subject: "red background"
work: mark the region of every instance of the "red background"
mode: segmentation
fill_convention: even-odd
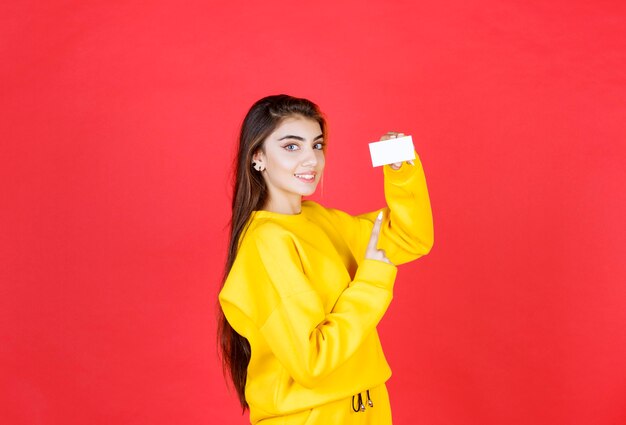
[[[381,171],[370,167],[367,144],[389,130],[412,133],[427,175],[435,222],[435,245],[429,256],[400,268],[394,300],[379,329],[394,374],[388,384],[396,424],[626,424],[626,278],[625,255],[626,9],[624,1],[516,1],[362,2],[302,2],[110,1],[3,2],[0,11],[1,186],[0,307],[0,424],[246,424],[222,378],[215,343],[215,304],[225,253],[230,190],[229,173],[238,126],[249,105],[262,96],[283,92],[316,100],[328,116],[331,131],[324,187],[315,197],[324,204],[357,214],[383,205]]]

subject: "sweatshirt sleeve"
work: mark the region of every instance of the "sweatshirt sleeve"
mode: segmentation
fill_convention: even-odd
[[[380,321],[392,298],[392,291],[397,269],[394,265],[374,260],[364,260],[349,285],[340,295],[330,312],[326,312],[322,301],[303,270],[295,241],[285,232],[268,232],[264,235],[260,232],[254,238],[255,255],[248,255],[249,263],[244,266],[257,270],[257,280],[254,284],[255,304],[272,304],[266,314],[255,318],[256,326],[274,354],[295,381],[306,388],[312,388],[351,357]]]
[[[337,231],[342,233],[347,243],[351,248],[357,262],[364,258],[365,252],[376,216],[382,209],[384,216],[377,248],[383,250],[393,264],[398,265],[409,262],[429,253],[434,243],[433,221],[430,200],[423,167],[419,156],[416,152],[415,165],[403,163],[399,169],[395,170],[388,165],[383,166],[384,182],[384,191],[387,207],[356,216],[351,216],[338,210],[329,210],[334,215]]]

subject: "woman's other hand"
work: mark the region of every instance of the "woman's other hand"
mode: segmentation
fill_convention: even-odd
[[[382,141],[396,138],[405,136],[405,134],[391,131],[389,131],[380,138],[380,141]],[[393,163],[389,165],[395,170],[397,170],[401,167],[402,163],[400,162],[398,163]],[[410,161],[405,161],[411,165],[415,165],[413,160],[408,160]]]
[[[386,256],[384,250],[377,249],[377,245],[381,227],[383,215],[382,210],[375,221],[365,254],[365,259],[371,259],[381,261],[392,264],[390,260]]]

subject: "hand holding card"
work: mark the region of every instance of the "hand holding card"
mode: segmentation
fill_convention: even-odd
[[[369,143],[369,148],[373,166],[375,167],[389,164],[400,163],[415,159],[415,151],[411,135],[408,136],[400,137]]]

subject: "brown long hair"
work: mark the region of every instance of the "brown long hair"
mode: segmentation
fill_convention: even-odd
[[[258,149],[264,150],[263,143],[285,118],[296,115],[315,120],[319,123],[324,137],[327,133],[326,122],[318,106],[309,100],[281,94],[262,98],[251,107],[244,119],[241,127],[237,154],[235,159],[233,180],[232,215],[230,223],[230,235],[227,259],[222,284],[222,288],[236,258],[240,240],[253,211],[261,209],[267,200],[267,187],[261,174],[252,168],[252,158]],[[237,333],[227,321],[220,306],[218,310],[218,337],[224,371],[230,375],[244,412],[248,405],[245,396],[245,387],[247,376],[247,369],[251,355],[251,349],[247,339]]]

